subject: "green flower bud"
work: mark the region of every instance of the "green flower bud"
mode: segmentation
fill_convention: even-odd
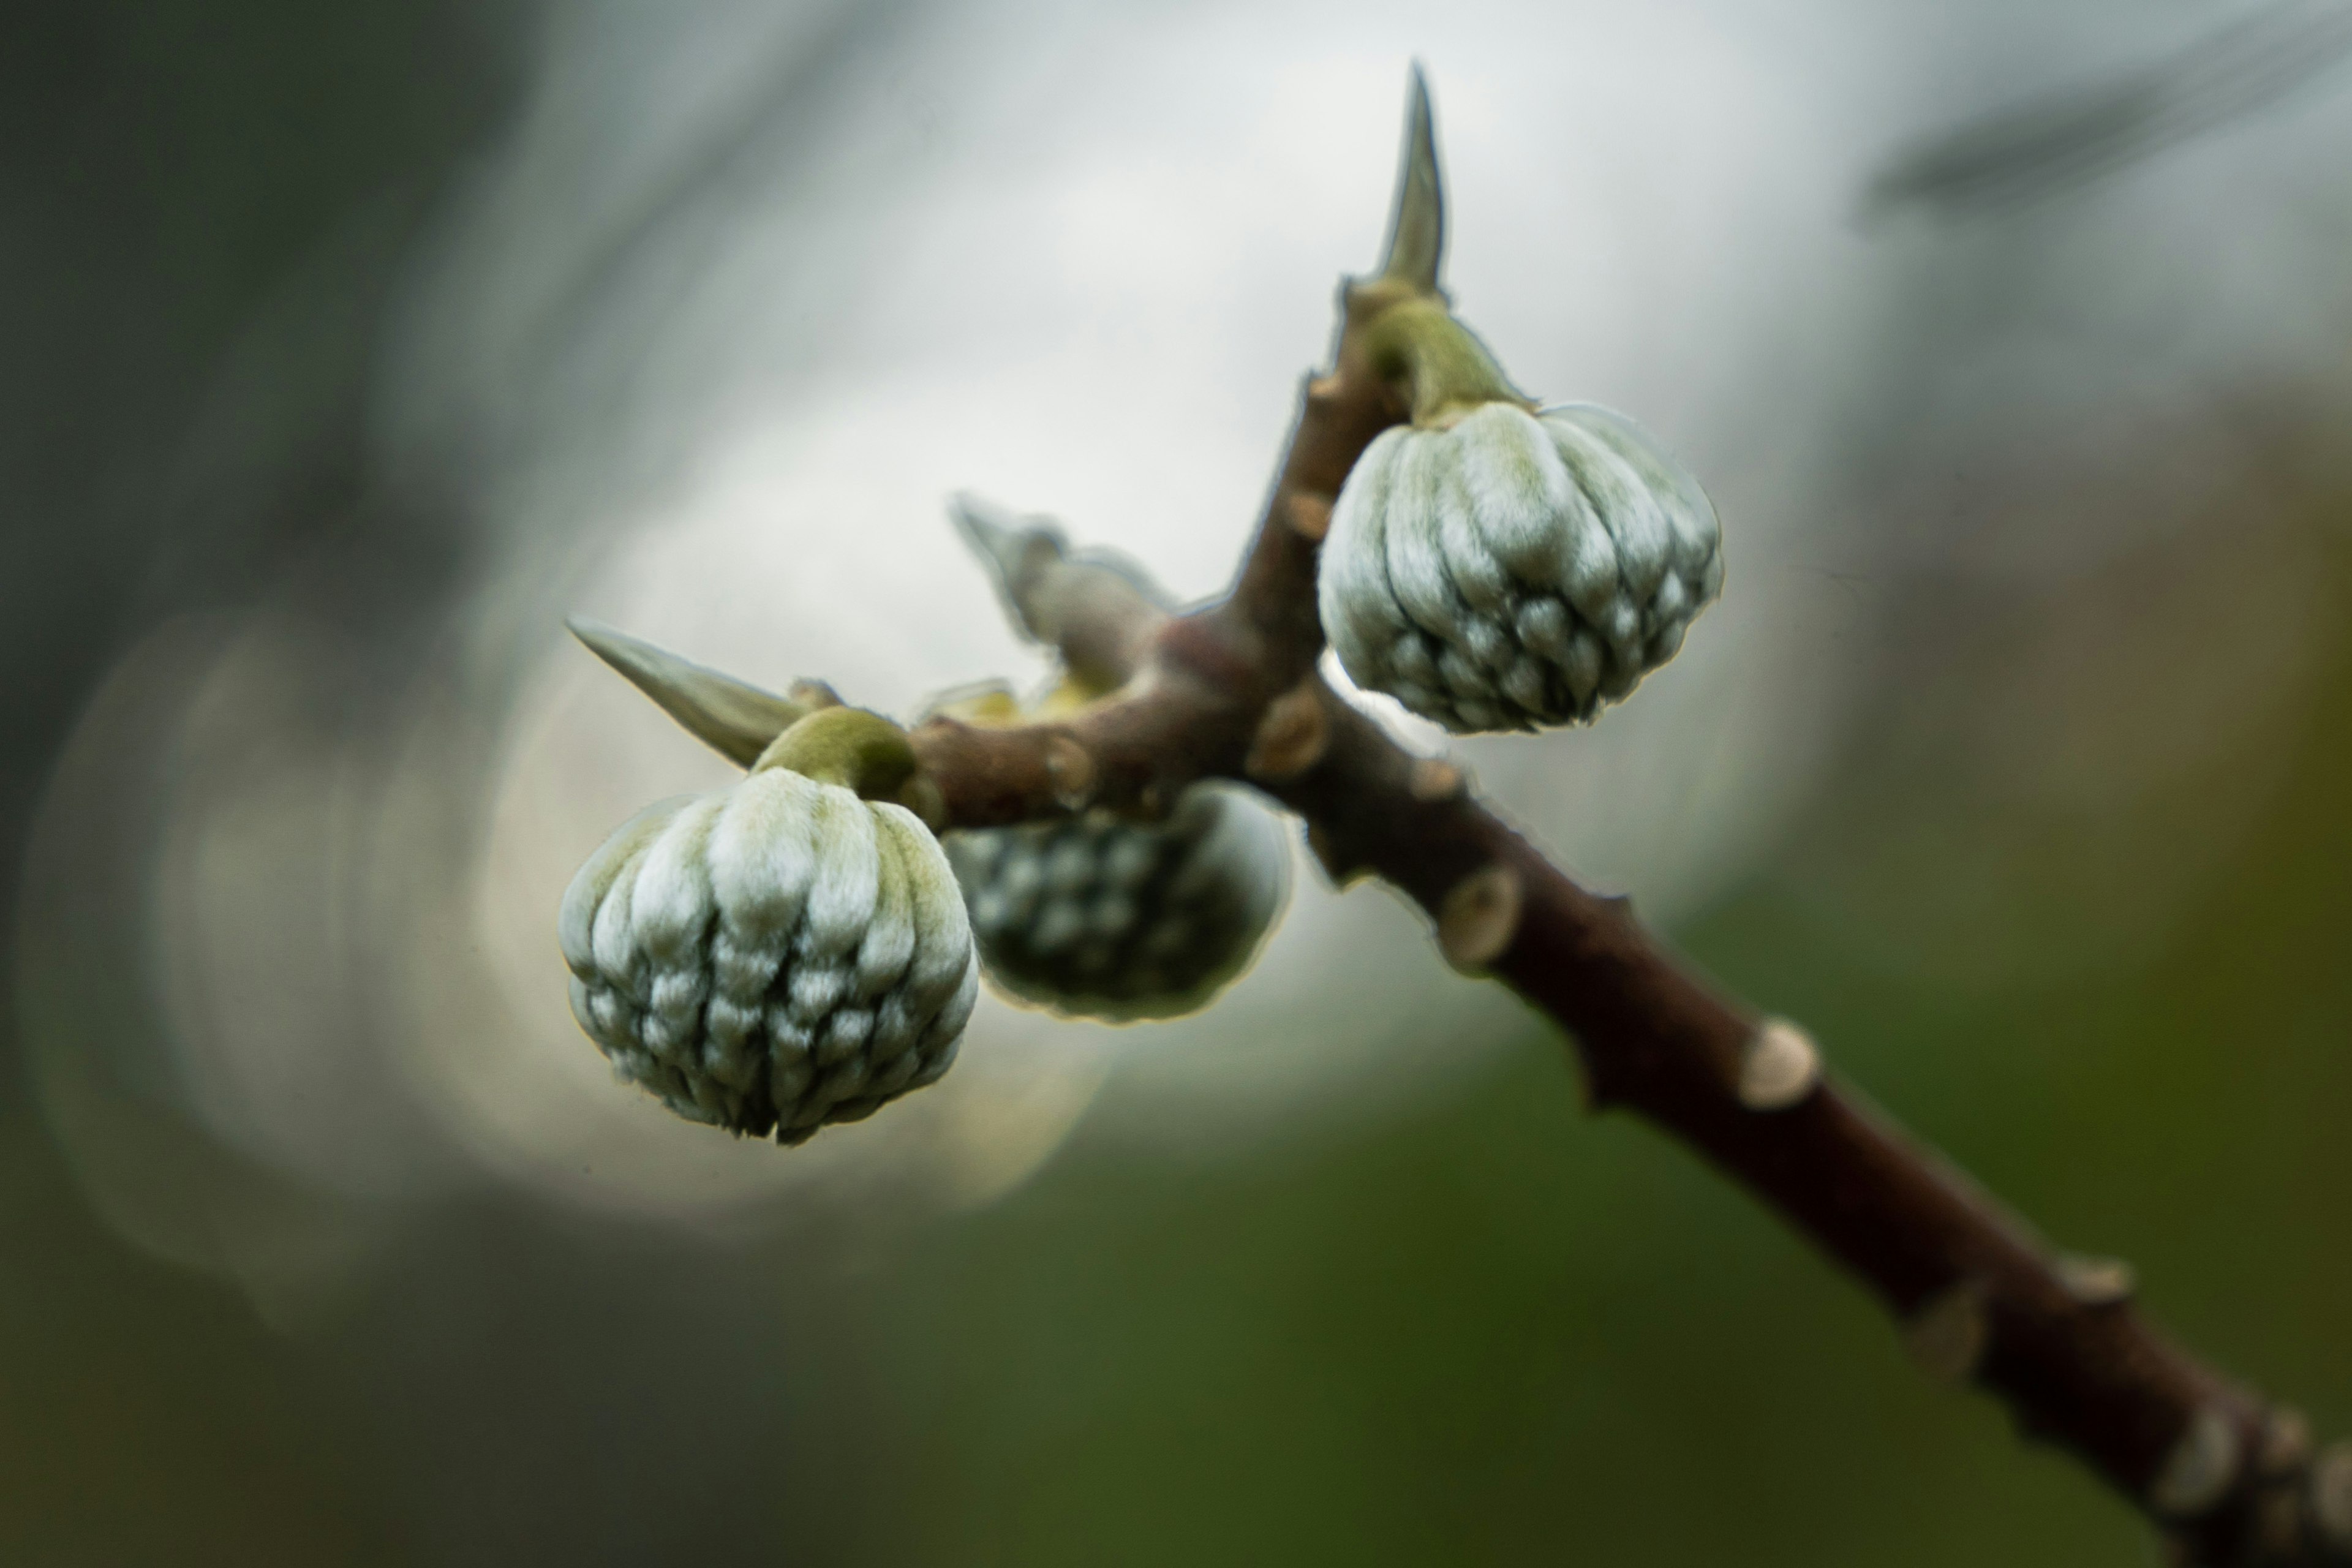
[[[988,974],[1005,992],[1063,1014],[1112,1022],[1168,1018],[1196,1010],[1248,966],[1287,897],[1289,867],[1286,843],[1276,816],[1235,788],[1202,784],[1185,792],[1166,821],[1143,825],[1099,812],[1066,821],[950,833],[945,838]]]
[[[1401,426],[1381,434],[1362,455],[1341,489],[1321,559],[1318,597],[1326,634],[1351,679],[1458,733],[1586,722],[1675,654],[1693,618],[1721,590],[1722,568],[1718,519],[1699,485],[1629,419],[1591,405],[1533,412],[1499,400],[1481,405],[1444,427]]]
[[[962,900],[940,843],[904,806],[864,800],[852,788],[771,763],[728,790],[654,805],[617,831],[578,872],[563,900],[559,929],[576,1018],[624,1078],[648,1088],[683,1118],[796,1144],[827,1123],[861,1119],[895,1097],[934,1081],[949,1068],[977,995],[977,962]],[[871,718],[806,720],[799,752],[834,762],[835,775],[893,771],[887,734]]]

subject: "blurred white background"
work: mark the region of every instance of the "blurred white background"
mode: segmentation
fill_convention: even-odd
[[[1486,789],[1576,871],[1668,924],[1739,883],[1867,722],[1901,729],[1874,700],[1927,632],[1902,615],[1906,583],[1958,580],[1988,606],[2043,603],[2213,507],[2249,467],[2212,410],[2248,385],[2346,390],[2342,160],[2352,94],[2315,92],[2074,196],[1961,224],[1911,211],[1864,225],[1858,195],[1894,147],[2020,91],[2156,54],[2209,30],[2225,8],[2191,4],[1891,9],[1833,0],[1428,6],[938,5],[565,6],[530,24],[520,103],[443,189],[373,195],[275,288],[219,367],[169,491],[193,579],[299,478],[336,375],[353,386],[349,521],[216,593],[174,601],[112,662],[44,791],[23,900],[17,1007],[45,1110],[94,1202],[128,1236],[281,1302],[329,1284],[416,1202],[489,1183],[574,1205],[741,1227],[819,1205],[915,1212],[1000,1198],[1076,1135],[1190,1162],[1435,1097],[1517,1026],[1508,997],[1449,978],[1405,908],[1370,888],[1335,896],[1302,856],[1294,908],[1260,966],[1208,1015],[1115,1032],[986,1003],[942,1085],[795,1152],[721,1140],[615,1084],[567,1014],[552,911],[573,867],[637,805],[730,773],[560,632],[579,610],[768,686],[808,675],[902,715],[945,686],[1039,673],[943,521],[943,498],[967,486],[1128,552],[1186,596],[1217,593],[1244,541],[1305,374],[1328,348],[1335,281],[1375,258],[1392,178],[1407,60],[1430,70],[1451,203],[1449,281],[1460,310],[1530,391],[1619,406],[1664,437],[1704,479],[1725,521],[1729,585],[1675,664],[1589,731],[1461,748]],[[2157,573],[2180,629],[2161,647],[2104,637],[2094,595],[1990,675],[1971,763],[1992,795],[2104,801],[2228,747],[2292,698],[2314,634],[2308,550],[2255,531]],[[1891,962],[1997,971],[2053,956],[1969,946],[1865,834],[1851,868],[1830,856],[1811,895],[1883,932]],[[2056,962],[2092,962],[2195,888],[2196,854],[2169,868],[2094,866],[2147,879]],[[2034,709],[2050,668],[2144,693],[2155,660],[2162,699]],[[2265,786],[2251,775],[2207,799],[2209,860]],[[2089,472],[2129,496],[2075,506]],[[377,309],[352,374],[348,325]]]

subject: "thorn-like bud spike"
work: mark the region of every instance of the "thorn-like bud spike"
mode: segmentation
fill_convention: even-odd
[[[566,621],[578,640],[631,682],[690,732],[740,765],[750,767],[778,736],[819,704],[785,698],[687,659],[650,643],[581,616]]]
[[[2213,1406],[2198,1410],[2175,1443],[2149,1488],[2148,1501],[2157,1513],[2172,1519],[2191,1519],[2210,1511],[2228,1492],[2236,1478],[2242,1457],[2239,1432],[2226,1413]]]
[[[951,498],[949,511],[968,542],[988,567],[1003,606],[1017,629],[1029,639],[1059,651],[1071,672],[1097,692],[1117,689],[1133,673],[1141,641],[1174,606],[1172,599],[1139,566],[1110,552],[1089,550],[1073,554],[1060,528],[1045,517],[1021,517],[968,492]]]
[[[1009,615],[1033,636],[1043,636],[1033,621],[1026,601],[1027,591],[1045,567],[1067,558],[1067,543],[1060,531],[1038,520],[1021,520],[1006,509],[970,492],[960,492],[948,502],[950,517],[976,555],[990,568],[992,577]]]
[[[1398,184],[1381,276],[1407,283],[1424,294],[1439,296],[1444,239],[1444,200],[1426,79],[1418,62],[1412,68],[1404,138]]]

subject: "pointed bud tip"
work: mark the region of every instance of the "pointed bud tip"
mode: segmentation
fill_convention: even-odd
[[[1426,74],[1417,59],[1411,65],[1404,141],[1386,252],[1379,274],[1406,282],[1425,293],[1439,294],[1444,239],[1444,200]]]
[[[947,500],[947,509],[951,519],[961,530],[977,538],[988,538],[1011,531],[1011,515],[1007,510],[973,491],[961,490],[951,494]]]
[[[1066,553],[1066,543],[1059,530],[1039,519],[1024,519],[1008,509],[972,491],[958,491],[948,500],[949,516],[973,548],[992,563],[1007,573],[1019,565],[1024,553],[1034,545],[1041,545],[1057,558]]]
[[[575,639],[598,658],[633,681],[642,684],[640,672],[655,663],[676,658],[656,647],[595,618],[583,615],[566,616],[564,625]]]
[[[740,764],[749,765],[776,736],[817,705],[805,695],[785,699],[583,616],[566,616],[566,626],[585,647],[694,735]]]

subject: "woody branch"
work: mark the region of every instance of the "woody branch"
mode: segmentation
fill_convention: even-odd
[[[1626,901],[1586,892],[1483,805],[1453,763],[1408,753],[1316,674],[1326,639],[1316,605],[1318,552],[1349,472],[1381,431],[1430,416],[1434,386],[1475,384],[1495,399],[1516,398],[1482,349],[1451,322],[1438,279],[1444,225],[1427,102],[1417,75],[1387,259],[1378,276],[1345,284],[1331,369],[1307,379],[1276,482],[1230,592],[1207,607],[1175,615],[1124,571],[1069,552],[1057,532],[962,502],[959,518],[1022,625],[1104,698],[1055,721],[984,726],[937,716],[908,733],[916,771],[900,798],[936,829],[1002,826],[1100,807],[1151,817],[1203,778],[1246,781],[1296,812],[1335,881],[1376,875],[1410,895],[1431,917],[1438,947],[1458,970],[1499,980],[1568,1032],[1594,1109],[1630,1109],[1681,1140],[1785,1218],[1884,1301],[1925,1370],[2000,1397],[2024,1434],[2069,1448],[2159,1524],[2180,1560],[2208,1566],[2352,1564],[2352,1444],[2314,1453],[2305,1423],[2190,1355],[2135,1307],[2127,1266],[2056,1253],[1979,1189],[1832,1078],[1806,1033],[1720,995],[1643,930]],[[787,724],[839,699],[819,685],[774,698],[600,628],[581,635],[698,735],[748,766]]]
[[[1121,693],[1064,722],[985,729],[934,719],[910,737],[944,826],[1013,823],[1095,805],[1150,812],[1202,776],[1246,780],[1298,813],[1334,880],[1377,875],[1410,895],[1433,919],[1437,943],[1456,967],[1497,978],[1569,1032],[1594,1109],[1631,1109],[1680,1139],[1779,1213],[1880,1297],[1929,1373],[1980,1386],[2008,1403],[2021,1432],[2072,1450],[2160,1524],[2184,1560],[2203,1564],[2352,1563],[2352,1446],[2314,1455],[2305,1421],[2210,1368],[2136,1308],[2126,1265],[2054,1253],[2009,1212],[1826,1072],[1809,1037],[1716,993],[1642,929],[1626,902],[1584,891],[1481,803],[1452,763],[1409,754],[1314,673],[1324,641],[1315,605],[1316,553],[1348,470],[1375,435],[1410,416],[1411,376],[1373,352],[1372,331],[1385,313],[1433,299],[1439,212],[1425,107],[1417,93],[1389,267],[1345,288],[1332,370],[1308,380],[1274,489],[1231,592],[1191,615],[1143,614],[1119,574],[1069,560],[1047,532],[1014,531],[968,510],[965,525],[999,568],[1016,612],[1069,661],[1118,677]]]

